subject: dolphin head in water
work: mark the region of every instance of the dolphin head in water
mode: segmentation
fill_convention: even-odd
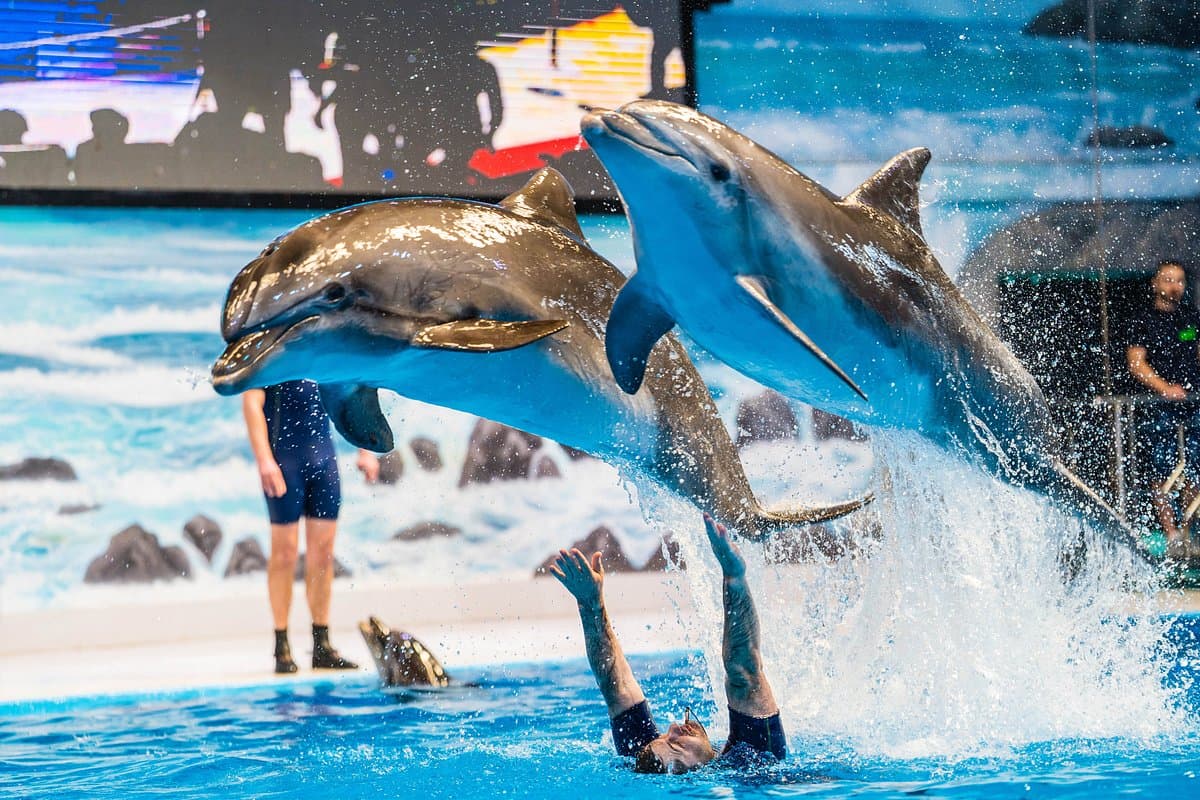
[[[367,620],[359,622],[359,629],[374,661],[384,687],[388,688],[411,687],[447,687],[452,681],[439,661],[428,648],[412,635],[403,631],[393,631],[376,617],[370,616]]]

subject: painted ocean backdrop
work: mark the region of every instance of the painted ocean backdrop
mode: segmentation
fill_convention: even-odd
[[[0,609],[147,601],[168,593],[260,592],[261,577],[224,580],[221,575],[234,542],[251,535],[266,543],[266,518],[238,402],[217,397],[207,382],[208,367],[223,347],[217,329],[223,293],[237,270],[275,236],[313,215],[307,212],[132,209],[0,209],[0,289],[5,300],[0,334],[0,465],[39,455],[66,459],[80,476],[74,483],[0,481]],[[1022,2],[1010,17],[994,9],[973,16],[957,6],[924,16],[887,4],[881,16],[843,13],[859,4],[822,3],[787,15],[783,3],[721,7],[697,17],[698,82],[702,109],[729,121],[837,192],[847,192],[904,147],[930,146],[935,159],[923,187],[925,232],[951,275],[991,230],[1051,201],[1092,197],[1092,152],[1082,145],[1092,124],[1087,50],[1081,41],[1028,38],[1019,29],[1035,9]],[[345,498],[338,553],[357,581],[440,582],[529,573],[547,554],[604,524],[614,532],[636,565],[651,557],[660,541],[631,498],[635,490],[602,462],[572,460],[552,442],[544,450],[563,477],[457,488],[473,418],[391,397],[386,408],[402,447],[417,436],[436,440],[445,467],[426,473],[407,451],[405,475],[396,486],[367,487],[356,477],[350,448],[340,450]],[[1176,197],[1196,194],[1198,54],[1155,47],[1102,45],[1099,54],[1101,124],[1153,124],[1176,141],[1173,148],[1103,154],[1103,189],[1113,197]],[[758,494],[767,503],[838,499],[868,488],[873,460],[866,443],[815,440],[804,424],[798,441],[754,445],[743,452]],[[137,522],[168,544],[183,544],[181,527],[195,513],[209,514],[225,531],[211,569],[195,549],[187,549],[194,579],[149,587],[91,587],[81,583],[87,565],[120,529]],[[619,216],[586,218],[585,231],[598,250],[627,272],[634,267],[627,226]],[[731,428],[738,403],[761,389],[701,357],[701,367]],[[398,529],[432,519],[463,529],[461,538],[398,543],[391,538]]]
[[[3,607],[7,610],[65,602],[96,602],[137,589],[80,587],[87,564],[117,531],[136,521],[166,544],[182,543],[181,527],[194,513],[203,512],[222,525],[225,539],[209,572],[197,551],[189,549],[194,591],[218,585],[234,541],[252,535],[265,542],[266,523],[256,468],[249,450],[239,400],[217,397],[208,382],[208,368],[224,347],[216,328],[224,293],[234,273],[270,239],[306,218],[308,213],[103,209],[0,209],[6,235],[0,247],[0,273],[13,313],[0,328],[0,395],[3,399],[0,463],[13,463],[28,455],[53,455],[72,464],[79,481],[0,481],[0,528],[4,536]],[[529,575],[547,555],[603,524],[617,534],[635,565],[643,563],[659,548],[658,535],[645,524],[614,470],[596,460],[573,461],[553,442],[543,448],[565,477],[457,488],[474,418],[391,396],[385,407],[407,461],[402,479],[394,486],[366,487],[353,468],[354,450],[339,439],[345,498],[338,555],[356,576],[437,582],[469,580],[478,575]],[[615,217],[584,220],[588,238],[611,258],[631,269],[625,228]],[[811,473],[800,469],[797,461],[793,479],[768,481],[765,494],[783,495],[797,485],[807,485],[802,494],[838,493],[836,466]],[[396,530],[430,520],[462,528],[463,537],[408,543],[390,541]],[[437,442],[444,468],[422,471],[406,443],[419,436]],[[852,465],[855,483],[863,484],[864,445],[847,443],[831,457]],[[731,424],[735,397],[747,393],[742,378],[726,373],[723,400]]]

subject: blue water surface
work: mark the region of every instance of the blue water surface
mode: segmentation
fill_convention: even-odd
[[[903,760],[875,755],[868,730],[850,739],[793,735],[789,762],[756,774],[711,770],[674,778],[636,776],[613,754],[602,704],[584,662],[494,667],[457,675],[481,686],[403,700],[381,693],[375,681],[288,683],[241,690],[0,707],[0,797],[187,798],[572,797],[901,797],[1200,797],[1200,758],[1198,622],[1191,617],[1176,629],[1182,645],[1168,679],[1180,687],[1192,721],[1184,732],[1156,739],[1056,739],[997,754]],[[179,382],[201,380],[222,346],[216,327],[228,280],[264,245],[312,212],[6,208],[0,211],[0,287],[6,300],[5,347],[0,348],[0,450],[9,462],[28,455],[55,455],[71,461],[97,510],[85,515],[58,515],[59,498],[13,488],[0,509],[0,557],[9,597],[29,606],[54,606],[80,584],[84,569],[112,533],[137,520],[175,544],[181,523],[199,509],[225,520],[263,519],[252,471],[244,487],[204,487],[215,471],[249,461],[238,406]],[[1087,55],[1080,42],[1023,37],[1020,17],[960,24],[939,19],[731,16],[718,9],[697,19],[697,61],[701,105],[824,181],[843,193],[900,149],[925,144],[958,170],[943,174],[943,205],[925,208],[925,228],[950,271],[993,230],[1051,198],[1088,199],[1092,190],[1090,155],[1081,145],[1092,121]],[[1158,197],[1195,184],[1197,53],[1103,44],[1099,52],[1100,123],[1155,125],[1177,141],[1170,151],[1108,152],[1103,168],[1146,167],[1126,180],[1131,197]],[[696,706],[713,729],[723,728],[696,655],[633,659],[661,721]],[[584,220],[589,240],[626,271],[632,268],[626,223],[618,217]],[[391,535],[353,518],[344,527],[344,545]],[[976,166],[1006,164],[1004,202],[993,202],[995,175]],[[123,388],[135,378],[144,390],[131,399]],[[371,573],[368,562],[349,558],[360,576]]]
[[[869,755],[869,731],[852,741],[836,737],[791,737],[788,761],[753,771],[710,768],[684,776],[638,776],[612,749],[604,708],[585,661],[498,666],[455,674],[466,685],[441,692],[400,697],[383,693],[376,681],[357,677],[345,682],[292,683],[239,690],[0,706],[0,795],[33,798],[150,798],[166,795],[191,798],[380,798],[412,794],[424,798],[509,797],[531,798],[768,797],[1102,798],[1131,795],[1186,798],[1200,794],[1200,728],[1194,723],[1200,704],[1200,649],[1196,645],[1200,616],[1179,619],[1170,636],[1180,648],[1177,664],[1166,679],[1185,688],[1184,701],[1193,723],[1175,736],[1152,739],[1064,739],[1035,743],[1001,754],[903,760]],[[684,705],[692,705],[713,730],[725,729],[712,700],[702,689],[703,664],[699,654],[677,653],[631,658],[661,724],[681,717]]]

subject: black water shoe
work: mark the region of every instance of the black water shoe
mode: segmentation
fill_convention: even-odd
[[[275,649],[274,653],[276,674],[289,674],[298,672],[298,666],[292,658],[286,630],[275,630]]]
[[[313,631],[314,644],[312,659],[312,668],[317,669],[355,670],[359,668],[357,664],[344,658],[331,646],[328,636],[328,627],[314,624]]]

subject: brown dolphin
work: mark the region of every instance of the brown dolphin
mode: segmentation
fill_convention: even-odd
[[[704,383],[680,343],[669,336],[648,363],[646,382],[636,394],[624,394],[613,380],[604,352],[604,325],[625,276],[584,242],[569,187],[559,173],[547,168],[499,205],[448,199],[387,200],[362,204],[319,217],[280,237],[235,277],[228,294],[221,328],[229,346],[212,368],[214,388],[225,395],[301,377],[319,382],[324,403],[339,431],[355,444],[382,452],[391,448],[391,432],[380,411],[376,388],[388,388],[403,396],[489,418],[594,454],[629,474],[646,477],[752,538],[785,527],[835,518],[858,508],[864,500],[789,511],[766,511],[754,497],[734,447]]]

